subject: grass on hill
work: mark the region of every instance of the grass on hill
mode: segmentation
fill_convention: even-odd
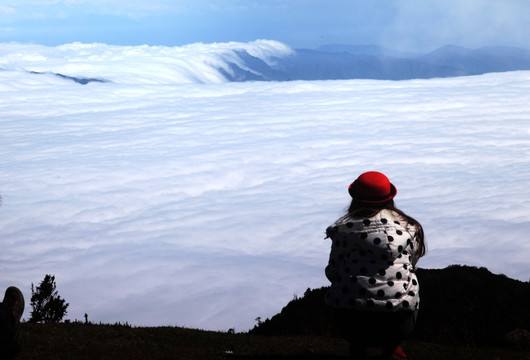
[[[75,323],[64,324],[35,324],[23,323],[19,340],[22,349],[18,359],[52,359],[56,360],[67,359],[208,359],[246,359],[250,360],[301,359],[317,360],[330,359],[347,359],[348,343],[338,338],[319,336],[263,336],[240,333],[236,334],[171,327],[134,327],[119,325],[99,325]],[[521,349],[479,347],[475,348],[432,344],[419,342],[407,342],[402,345],[411,360],[459,360],[530,360],[530,351]],[[370,349],[369,355],[375,360],[379,354],[378,349]]]

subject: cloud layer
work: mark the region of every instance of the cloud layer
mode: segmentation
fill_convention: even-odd
[[[113,83],[91,83],[85,86],[55,76],[31,74],[27,70],[87,72],[84,45],[56,48],[22,46],[0,56],[4,70],[0,72],[0,222],[2,289],[10,285],[20,286],[29,302],[31,282],[38,283],[46,273],[55,274],[59,292],[70,304],[69,317],[103,322],[126,321],[135,325],[180,325],[210,329],[245,331],[254,325],[254,318],[274,316],[295,294],[302,295],[306,288],[328,285],[323,273],[330,245],[324,238],[324,228],[341,215],[348,204],[347,186],[361,171],[374,170],[384,171],[398,188],[397,205],[423,223],[430,252],[419,264],[424,267],[441,267],[458,262],[482,267],[526,281],[530,273],[529,253],[530,210],[528,180],[530,176],[530,72],[516,72],[447,79],[419,80],[398,82],[366,80],[188,84],[176,83],[180,76],[191,79],[204,72],[203,63],[192,60],[216,50],[220,45],[204,45],[205,52],[177,48],[166,51],[188,52],[189,73],[165,77],[150,66],[150,59],[166,61],[161,48],[131,47],[132,61],[115,68],[110,60],[121,49],[109,47],[95,59],[94,76],[110,77]],[[145,80],[129,84],[127,72],[140,68]],[[245,45],[268,49],[269,43]],[[29,318],[29,305],[23,317]]]

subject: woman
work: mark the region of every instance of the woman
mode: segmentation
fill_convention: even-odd
[[[356,359],[366,358],[365,348],[369,346],[383,346],[383,359],[391,359],[394,352],[401,353],[400,342],[413,331],[419,305],[419,284],[415,274],[418,259],[424,255],[426,250],[421,224],[395,207],[393,199],[398,191],[384,174],[372,171],[361,174],[350,186],[349,191],[352,201],[347,214],[339,219],[326,230],[327,237],[331,238],[332,244],[328,266],[325,271],[331,285],[325,301],[334,308],[334,325],[339,334],[349,340],[351,355]]]

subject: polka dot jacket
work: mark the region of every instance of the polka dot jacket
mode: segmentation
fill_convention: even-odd
[[[328,266],[325,271],[327,277],[332,284],[326,296],[326,302],[331,306],[343,308],[356,308],[360,310],[389,311],[414,310],[419,308],[419,285],[414,271],[418,259],[414,253],[418,246],[415,238],[417,227],[408,223],[402,216],[393,211],[384,209],[371,218],[352,217],[348,215],[339,219],[325,231],[327,236],[331,238],[332,244]]]

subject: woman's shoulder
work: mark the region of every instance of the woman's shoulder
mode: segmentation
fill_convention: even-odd
[[[395,225],[399,227],[407,228],[412,227],[412,228],[417,227],[417,224],[412,223],[403,215],[391,209],[382,209],[375,214],[372,214],[368,216],[364,216],[361,214],[347,214],[335,221],[330,227],[333,228],[338,228],[345,227],[350,228],[360,226],[366,226],[370,224]]]
[[[348,214],[338,219],[331,225],[326,229],[326,235],[331,238],[335,235],[341,233],[347,233],[354,232],[360,230],[363,226],[363,222],[362,224],[363,219],[352,215]]]
[[[376,218],[381,219],[385,222],[385,220],[393,222],[395,224],[400,225],[404,225],[408,222],[407,221],[402,215],[395,211],[390,209],[382,209],[379,213],[375,215]]]
[[[382,222],[390,224],[397,229],[409,232],[412,236],[416,233],[421,226],[413,222],[412,222],[403,215],[395,211],[387,209],[384,209],[376,215],[381,219]]]
[[[335,221],[329,228],[337,230],[343,228],[349,229],[364,228],[367,226],[390,226],[400,228],[404,230],[414,230],[418,225],[409,222],[406,217],[395,211],[390,209],[383,209],[373,215],[367,216],[348,214]]]
[[[336,220],[330,227],[332,227],[336,229],[341,228],[356,228],[363,225],[362,224],[362,223],[365,218],[357,216],[350,214],[348,214]]]

